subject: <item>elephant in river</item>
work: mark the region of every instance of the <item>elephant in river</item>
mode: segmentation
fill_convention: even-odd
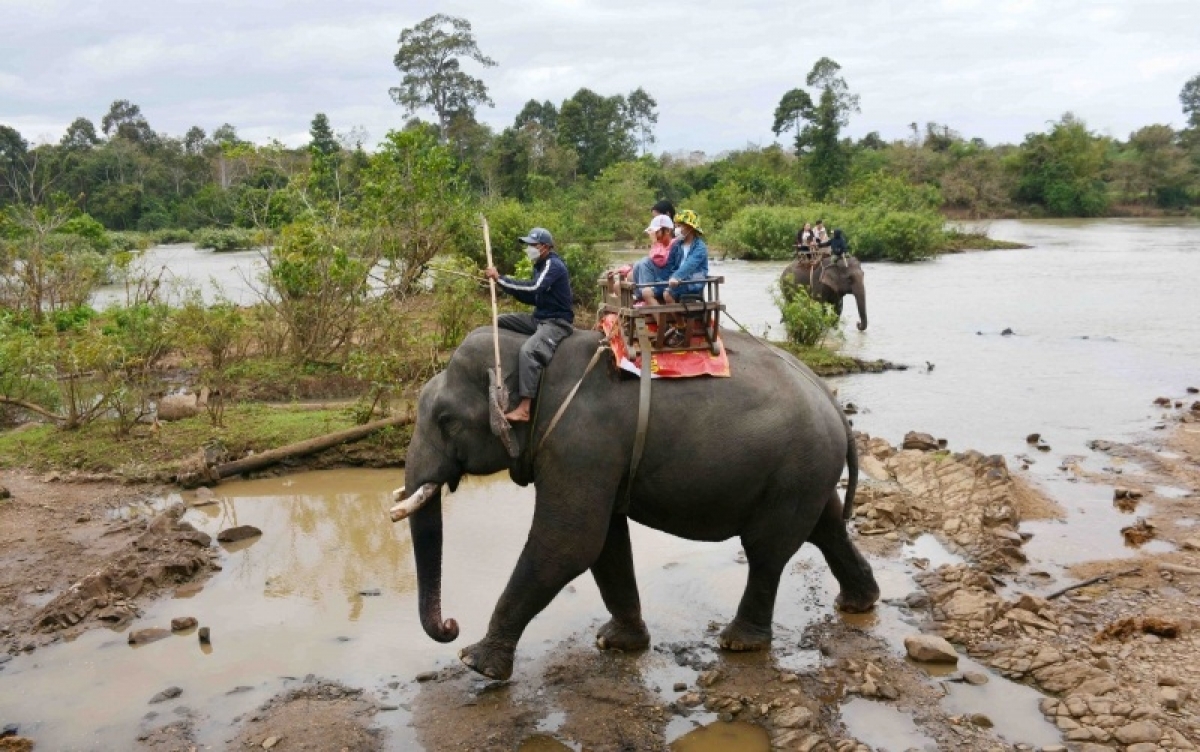
[[[864,275],[860,262],[854,257],[846,256],[846,265],[834,264],[827,258],[822,262],[815,263],[799,255],[783,271],[780,278],[781,289],[787,294],[790,288],[801,286],[808,288],[811,298],[833,305],[839,317],[842,311],[842,297],[853,294],[856,299],[859,319],[857,327],[860,331],[866,330],[868,324]]]
[[[739,536],[748,562],[748,581],[735,617],[719,636],[720,646],[734,651],[766,649],[771,641],[774,603],[781,576],[789,560],[806,540],[818,547],[840,585],[837,607],[855,612],[870,610],[880,593],[870,566],[852,543],[847,528],[858,476],[858,458],[852,431],[828,389],[808,368],[790,355],[740,332],[723,333],[733,376],[657,380],[653,386],[645,448],[633,478],[629,476],[639,412],[639,382],[613,367],[608,352],[590,372],[587,365],[603,341],[599,333],[579,330],[563,341],[546,369],[532,423],[513,425],[513,438],[525,453],[514,460],[489,425],[489,373],[494,364],[492,329],[484,327],[469,333],[443,371],[422,386],[414,431],[405,462],[406,488],[396,492],[410,525],[418,578],[418,607],[423,628],[435,641],[450,642],[460,634],[456,620],[441,616],[442,524],[441,487],[454,491],[464,474],[485,475],[508,469],[514,481],[536,486],[535,510],[528,538],[481,641],[459,651],[463,663],[490,679],[511,677],[516,646],[527,625],[573,579],[590,569],[611,618],[597,633],[600,649],[639,650],[650,645],[635,578],[627,520],[692,540],[717,541]],[[503,329],[498,338],[508,394],[515,394],[518,351],[525,337]],[[844,505],[835,491],[844,466],[849,466]],[[566,400],[571,400],[550,434],[547,427]]]

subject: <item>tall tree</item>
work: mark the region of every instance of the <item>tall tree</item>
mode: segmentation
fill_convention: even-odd
[[[496,63],[481,52],[472,33],[470,24],[466,19],[436,13],[410,29],[404,30],[399,38],[399,49],[394,58],[394,65],[404,76],[400,86],[389,89],[390,96],[410,114],[426,107],[432,108],[437,116],[440,136],[444,139],[452,119],[459,113],[473,113],[477,104],[493,105],[484,83],[461,70],[460,58],[471,59],[485,67],[494,67]]]
[[[128,141],[139,144],[148,144],[154,140],[155,135],[146,119],[142,114],[139,106],[127,100],[116,100],[111,104],[109,112],[102,118],[101,127],[106,136],[113,138],[122,138]]]
[[[622,95],[604,97],[586,88],[582,88],[563,104],[559,111],[557,126],[557,138],[560,145],[573,149],[578,154],[580,170],[590,178],[595,178],[607,167],[618,162],[632,159],[635,155],[635,146],[627,113],[627,103]]]
[[[806,78],[806,85],[820,92],[815,103],[807,92],[797,88],[785,93],[776,111],[772,131],[779,135],[788,130],[796,129],[796,153],[806,158],[806,171],[811,190],[818,199],[824,199],[830,191],[846,182],[849,176],[850,152],[840,141],[840,131],[848,124],[850,114],[859,112],[859,97],[851,93],[840,73],[841,67],[826,56],[816,62]]]
[[[87,150],[101,142],[96,132],[95,126],[88,118],[78,117],[68,126],[64,135],[60,142],[61,146],[72,151]]]
[[[554,104],[547,99],[543,104],[531,99],[525,105],[515,118],[514,127],[520,129],[529,123],[535,123],[553,133],[557,127],[558,111]]]
[[[1188,117],[1188,123],[1190,127],[1200,129],[1200,74],[1197,74],[1186,82],[1179,95],[1183,111]]]
[[[637,142],[643,154],[645,154],[648,146],[655,143],[656,139],[653,133],[653,127],[658,121],[657,103],[642,87],[638,87],[626,98],[626,110],[627,118],[632,124]]]
[[[186,133],[183,140],[184,149],[187,154],[191,156],[197,156],[202,154],[207,143],[207,135],[204,129],[198,126],[192,126]]]
[[[1108,200],[1102,176],[1107,161],[1108,141],[1089,132],[1084,122],[1069,111],[1045,133],[1028,134],[1016,158],[1018,180],[1016,199],[1044,206],[1050,213],[1060,216],[1100,216],[1108,209]]]
[[[311,151],[327,156],[339,151],[341,147],[331,127],[328,117],[323,113],[317,113],[311,123],[310,132],[311,141],[309,147]]]

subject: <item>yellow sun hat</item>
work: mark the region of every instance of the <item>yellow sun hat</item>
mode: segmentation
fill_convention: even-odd
[[[685,224],[691,227],[699,235],[705,235],[700,225],[700,218],[695,212],[689,209],[685,209],[678,212],[675,218],[675,225]]]

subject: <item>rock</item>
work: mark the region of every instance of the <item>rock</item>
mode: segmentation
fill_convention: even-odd
[[[703,697],[698,693],[694,692],[690,692],[683,695],[679,698],[679,703],[686,707],[695,707],[699,705],[703,702]]]
[[[684,682],[676,682],[673,686],[673,691],[678,692],[684,692],[687,688],[687,684]]]
[[[19,725],[10,723],[3,726],[3,728],[0,732],[0,738],[5,738],[17,736],[19,733]]]
[[[1011,328],[1006,328],[1001,332],[1001,336],[1011,336],[1015,333],[1014,332]]]
[[[218,534],[217,539],[220,542],[229,543],[243,540],[262,535],[262,531],[256,527],[249,525],[242,525],[225,529]]]
[[[415,678],[418,683],[423,683],[434,680],[438,678],[438,671],[426,671],[418,674]]]
[[[1182,543],[1183,550],[1196,551],[1200,551],[1200,537],[1186,538]]]
[[[923,592],[917,591],[905,595],[904,602],[910,609],[919,609],[929,607],[929,596]]]
[[[128,636],[127,641],[129,645],[142,645],[151,643],[165,638],[170,636],[170,631],[160,628],[148,628],[131,631]]]
[[[989,679],[985,673],[968,671],[963,673],[963,680],[968,684],[975,686],[981,686],[988,683]]]
[[[1161,705],[1168,710],[1179,710],[1182,706],[1188,695],[1187,690],[1173,686],[1164,686],[1159,689],[1159,700]]]
[[[176,686],[172,686],[165,689],[155,695],[149,702],[149,704],[155,704],[177,698],[182,695],[182,689]]]
[[[197,396],[193,394],[176,394],[166,396],[158,401],[156,412],[159,420],[170,422],[193,417],[199,414],[201,407],[198,402]]]
[[[196,618],[189,616],[173,618],[171,622],[171,630],[174,632],[184,631],[196,627],[198,623]]]
[[[276,746],[280,742],[281,738],[276,736],[272,736],[267,738],[262,742],[261,747],[264,749],[270,749]]]
[[[1195,394],[1200,393],[1200,388],[1190,386],[1185,389],[1188,394]]]
[[[1114,736],[1123,744],[1130,745],[1140,743],[1157,743],[1162,735],[1161,727],[1151,721],[1141,720],[1121,727],[1114,732]]]
[[[934,451],[940,448],[937,441],[931,434],[911,431],[905,435],[902,445],[902,449],[916,449],[922,451]]]
[[[909,657],[919,662],[942,663],[957,663],[958,655],[953,646],[943,638],[933,635],[920,634],[905,637],[904,643]]]
[[[713,669],[702,672],[697,679],[697,684],[701,687],[711,687],[723,678],[723,674],[719,670]]]
[[[1157,752],[1163,749],[1156,743],[1146,742],[1144,743],[1138,743],[1127,746],[1125,752]]]
[[[970,715],[969,720],[974,725],[981,728],[994,728],[994,722],[986,715],[982,713],[975,713]]]
[[[1036,444],[1040,441],[1041,437],[1041,433],[1032,433],[1026,436],[1026,442],[1029,444]]]
[[[1169,398],[1160,396],[1154,399],[1153,404],[1157,406],[1169,407],[1171,405],[1171,401]]]
[[[806,707],[802,706],[797,706],[779,711],[772,719],[772,723],[778,728],[805,728],[811,725],[814,717],[812,712]]]
[[[210,631],[210,627],[201,627],[198,631],[198,637],[200,644],[207,645],[211,644]]]
[[[381,589],[377,588],[369,588],[358,591],[358,595],[366,597],[374,597],[381,596]]]
[[[7,499],[11,499],[11,492],[4,486],[0,484],[0,500]]]

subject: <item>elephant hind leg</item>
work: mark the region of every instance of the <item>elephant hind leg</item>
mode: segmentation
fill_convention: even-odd
[[[643,650],[649,646],[650,636],[643,620],[633,564],[627,517],[623,515],[614,515],[610,523],[604,546],[598,558],[591,566],[591,570],[605,604],[613,618],[600,629],[597,635],[597,646],[601,649],[612,649],[626,651]]]
[[[741,537],[749,568],[747,583],[735,619],[720,633],[719,644],[724,649],[735,651],[752,651],[768,649],[771,643],[773,613],[780,579],[788,562],[807,538],[812,523],[789,524],[787,520],[773,519],[755,526],[755,530],[744,533]]]
[[[870,565],[852,543],[846,524],[842,517],[842,503],[835,490],[831,495],[809,539],[821,552],[838,583],[841,591],[837,597],[836,606],[841,610],[853,613],[860,613],[870,610],[878,599],[880,591]]]

